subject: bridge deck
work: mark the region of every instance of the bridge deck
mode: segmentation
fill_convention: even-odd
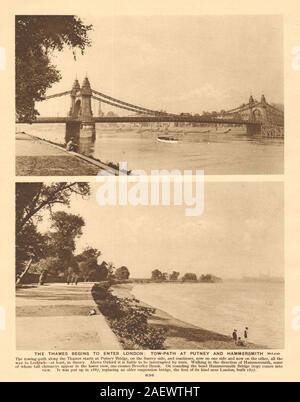
[[[188,123],[220,124],[243,125],[261,125],[261,122],[251,122],[246,120],[222,119],[192,116],[181,116],[167,115],[165,116],[162,115],[158,116],[132,116],[104,117],[94,117],[92,121],[99,123],[143,123],[147,122],[152,123],[158,122],[165,123],[163,122]],[[69,121],[76,121],[80,122],[80,120],[75,120],[68,117],[40,117],[30,123],[36,124],[39,123],[65,123]]]

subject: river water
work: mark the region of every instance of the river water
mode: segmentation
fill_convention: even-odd
[[[226,335],[231,335],[234,328],[238,330],[238,336],[242,336],[244,327],[249,326],[249,341],[270,348],[284,348],[284,283],[260,282],[223,282],[212,284],[205,283],[191,284],[165,284],[153,283],[134,286],[132,292],[135,297],[170,314],[174,317],[208,330],[214,331]]]
[[[104,162],[127,162],[129,170],[136,169],[144,170],[148,175],[152,169],[167,169],[192,170],[194,174],[196,169],[204,170],[204,174],[283,174],[284,142],[283,138],[264,138],[260,136],[247,135],[245,128],[239,127],[231,128],[231,132],[225,133],[226,128],[209,127],[210,132],[205,132],[208,128],[195,128],[195,132],[184,132],[178,128],[175,132],[170,131],[171,135],[180,141],[176,143],[164,143],[156,141],[159,133],[156,129],[132,127],[128,124],[113,126],[97,123],[96,128],[96,137],[95,141],[83,138],[79,140],[79,152],[89,156],[93,156]],[[65,143],[65,124],[17,124],[17,131],[23,131],[61,144]],[[191,131],[192,127],[185,130]]]

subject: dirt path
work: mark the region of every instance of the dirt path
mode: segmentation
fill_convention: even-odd
[[[43,286],[28,286],[16,289],[16,333],[17,349],[24,350],[120,350],[121,346],[109,326],[104,317],[98,310],[91,295],[91,289],[94,283],[83,283],[76,286],[69,286],[65,284],[51,284]],[[87,315],[92,308],[97,310],[97,314],[92,316]]]

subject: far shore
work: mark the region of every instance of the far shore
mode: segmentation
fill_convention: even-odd
[[[201,328],[192,324],[177,319],[168,313],[155,307],[140,301],[140,305],[147,307],[155,308],[155,313],[153,317],[149,322],[152,325],[167,329],[165,345],[165,349],[243,349],[266,349],[265,346],[249,343],[244,346],[239,346],[235,344],[231,337]],[[131,292],[134,286],[133,282],[132,283],[121,284],[113,285],[111,289],[113,294],[121,298],[133,298],[134,296]]]

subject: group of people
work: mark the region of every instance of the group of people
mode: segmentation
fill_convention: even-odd
[[[232,337],[235,342],[236,345],[241,346],[246,346],[248,339],[248,327],[245,327],[243,334],[243,340],[240,335],[239,337],[236,329],[233,330]]]
[[[69,286],[69,284],[73,285],[77,285],[79,280],[79,273],[72,267],[68,267],[67,272],[66,281]],[[44,285],[47,278],[48,273],[47,269],[44,269],[41,273],[39,277],[39,285]]]
[[[71,267],[70,266],[67,270],[67,285],[76,285],[78,284],[79,276],[78,272],[77,272]]]

